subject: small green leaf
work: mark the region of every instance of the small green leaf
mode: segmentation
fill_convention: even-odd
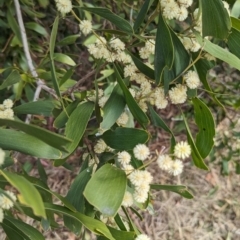
[[[97,235],[101,234],[101,235],[105,236],[110,240],[115,240],[109,230],[104,223],[95,219],[82,214],[78,212],[75,213],[61,206],[56,205],[47,203],[45,203],[45,209],[71,217],[75,219],[81,223],[88,229],[93,232]]]
[[[135,33],[136,33],[138,29],[139,29],[141,25],[144,21],[146,15],[154,0],[145,0],[145,1],[140,11],[137,16],[136,20],[135,20],[133,28]]]
[[[132,95],[131,94],[125,84],[119,72],[118,71],[116,66],[114,64],[114,68],[116,76],[118,83],[120,86],[125,96],[125,99],[130,110],[134,117],[144,129],[149,123],[149,120],[147,116],[142,110],[136,102]]]
[[[201,100],[197,98],[193,98],[192,101],[194,106],[194,110],[195,120],[199,130],[196,137],[196,146],[202,158],[206,158],[212,149],[212,148],[214,144],[214,140],[213,139],[215,135],[215,125],[214,120],[212,114],[209,109]]]
[[[65,154],[64,157],[65,158],[74,151],[77,147],[84,133],[87,126],[89,120],[92,114],[94,107],[94,103],[90,102],[85,102],[77,107],[72,113],[66,125],[65,133],[66,137],[72,140],[72,143],[67,145],[67,149],[69,152],[69,154]]]
[[[48,34],[44,27],[43,27],[39,24],[35,22],[27,22],[29,23],[25,23],[25,27],[29,29],[33,30],[38,33],[46,37],[48,36]]]
[[[0,170],[1,175],[14,187],[19,191],[18,200],[23,204],[27,206],[31,207],[35,215],[41,217],[46,218],[46,214],[44,208],[43,202],[41,197],[39,193],[33,185],[23,177],[16,174],[12,173],[2,170]]]
[[[7,20],[9,25],[17,38],[17,40],[20,42],[18,43],[22,43],[21,32],[20,34],[20,29],[16,20],[15,19],[13,14],[11,12],[9,7],[6,16],[7,14]]]
[[[100,126],[103,129],[110,129],[122,113],[126,104],[123,94],[123,93],[118,83],[114,88],[108,100],[104,106],[103,109],[103,120]]]
[[[49,159],[60,159],[62,156],[62,152],[55,148],[54,148],[42,141],[37,138],[27,134],[18,131],[7,129],[1,129],[0,127],[0,147],[6,150],[13,150],[18,151],[24,153],[28,155]]]
[[[64,38],[60,40],[57,44],[57,45],[62,46],[74,44],[76,41],[80,36],[81,35],[77,34],[75,35],[71,35]]]
[[[239,59],[240,57],[240,31],[239,31],[234,28],[231,29],[231,34],[229,35],[227,43],[231,52],[237,56]]]
[[[201,0],[199,1],[201,12],[202,10],[202,35],[203,37],[208,36],[212,36],[221,39],[226,39],[230,31],[231,25],[231,23],[229,15],[227,11],[224,7],[222,0],[210,0],[212,1],[206,0]]]
[[[91,176],[91,172],[88,168],[83,171],[79,173],[77,177],[74,180],[67,194],[66,199],[68,199],[73,205],[77,210],[79,212],[84,213],[85,207],[85,200],[83,194],[83,192],[88,181],[90,180]],[[69,228],[74,234],[79,235],[81,232],[81,228],[82,224],[78,221],[71,218],[67,216],[64,217],[64,222],[65,226]]]
[[[54,105],[53,101],[47,100],[40,100],[38,101],[25,103],[13,108],[14,112],[18,114],[30,114],[48,116],[52,116],[52,112],[55,106]]]
[[[21,77],[18,71],[14,70],[13,70],[3,82],[0,86],[0,90],[1,90],[10,86],[21,81]]]
[[[108,9],[106,8],[99,8],[95,7],[93,8],[83,7],[80,9],[82,9],[100,16],[108,20],[113,23],[117,27],[123,31],[129,34],[133,34],[133,30],[129,22],[115,14]]]
[[[201,155],[198,150],[193,139],[192,135],[187,122],[185,116],[183,116],[184,121],[187,132],[188,142],[190,144],[191,148],[191,155],[194,163],[196,167],[197,167],[204,170],[208,170],[208,168],[207,166],[204,162],[201,156]]]
[[[231,53],[227,50],[213,43],[206,39],[204,39],[204,42],[200,36],[197,36],[197,40],[206,52],[207,52],[213,56],[227,63],[231,66],[239,70],[240,70],[240,59],[233,54]]]
[[[150,185],[151,189],[160,190],[165,190],[169,191],[174,192],[184,197],[184,198],[191,199],[194,197],[188,190],[186,186],[178,185],[164,185],[152,184]]]
[[[75,66],[76,64],[68,55],[60,53],[54,53],[53,55],[53,59],[58,62],[60,62],[66,64],[70,66]]]
[[[0,119],[0,126],[5,126],[3,125],[10,127],[15,128],[24,132],[32,136],[37,138],[42,141],[57,149],[64,150],[65,150],[65,145],[66,145],[72,142],[70,139],[65,138],[65,137],[40,127],[33,125],[27,124],[23,122],[7,119]]]
[[[58,30],[59,17],[58,16],[54,19],[56,20],[54,21],[52,30],[50,38],[50,47],[49,45],[50,51],[50,58],[53,59],[54,57],[54,52],[56,39]]]
[[[95,207],[102,213],[107,216],[115,216],[121,206],[126,189],[127,179],[125,172],[109,164],[106,164],[97,171],[92,177],[88,183],[84,191],[84,195],[88,202]]]
[[[159,19],[156,37],[156,44],[157,42],[155,49],[155,60],[154,64],[155,68],[155,80],[157,84],[158,86],[162,80],[164,68],[166,67],[171,70],[173,64],[174,58],[174,51],[172,39],[170,30],[165,21],[160,12],[159,17]]]
[[[15,238],[13,239],[10,238],[9,240],[19,239],[32,240],[43,240],[45,239],[43,235],[35,228],[27,224],[22,221],[9,216],[4,216],[3,225],[3,229],[5,229],[4,225],[5,227],[6,225],[9,229],[10,227],[12,231],[16,233]],[[10,236],[12,236],[11,233]]]
[[[134,240],[135,238],[135,232],[125,231],[121,231],[116,229],[109,226],[108,227],[108,228],[110,231],[115,240]]]
[[[101,137],[105,141],[107,145],[114,149],[121,150],[129,150],[134,148],[137,144],[142,143],[142,144],[147,142],[149,138],[147,131],[139,129],[133,128],[117,128],[114,130],[109,130],[105,132],[104,133]]]

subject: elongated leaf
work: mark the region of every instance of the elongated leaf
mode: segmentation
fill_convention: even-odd
[[[52,204],[46,203],[45,204],[45,209],[71,217],[83,224],[86,228],[98,235],[102,235],[106,237],[111,240],[115,240],[111,234],[109,230],[103,222],[102,224],[102,222],[87,216],[77,212],[78,213],[74,213],[64,207]]]
[[[152,184],[150,185],[151,189],[160,190],[165,190],[177,193],[185,198],[190,199],[194,198],[193,197],[193,196],[188,190],[186,186],[178,185],[164,185]]]
[[[108,226],[108,228],[110,231],[115,240],[121,240],[125,239],[130,240],[134,240],[135,238],[135,232],[123,231],[118,230],[114,228]]]
[[[55,123],[53,123],[56,128],[60,128],[64,127],[69,117],[68,118],[67,114],[70,116],[73,111],[75,110],[79,103],[79,101],[75,101],[73,102],[67,106],[65,110],[62,111],[56,118],[54,122]]]
[[[240,31],[239,31],[234,28],[231,29],[231,34],[229,35],[227,43],[231,52],[237,56],[239,59],[240,57]]]
[[[211,36],[222,39],[228,38],[227,37],[230,31],[231,25],[231,23],[229,15],[227,11],[224,7],[222,0],[210,0],[212,1],[206,0],[201,0],[199,1],[202,12],[202,33],[203,37],[207,36]]]
[[[78,175],[74,180],[68,192],[66,197],[73,205],[77,210],[79,212],[84,213],[85,205],[85,200],[83,194],[83,192],[87,183],[90,179],[91,177],[91,173],[89,169],[87,168]],[[64,222],[65,226],[69,228],[74,234],[79,235],[81,232],[81,228],[82,224],[78,221],[67,216],[64,216]]]
[[[20,114],[31,114],[47,116],[52,116],[52,112],[54,108],[54,104],[53,101],[45,100],[47,101],[41,101],[41,100],[39,101],[31,102],[23,104],[13,108],[14,112]]]
[[[22,240],[26,240],[21,236],[20,236],[18,231],[17,231],[15,227],[11,226],[3,221],[1,224],[1,226],[6,234],[8,238],[8,240],[16,240],[14,239]]]
[[[238,30],[239,32],[240,30],[240,20],[236,18],[232,17],[231,18],[232,27]]]
[[[50,44],[49,49],[50,47],[49,51],[50,49],[50,58],[53,59],[54,57],[54,53],[55,45],[57,34],[58,28],[59,18],[58,15],[55,19],[55,21],[54,21],[52,30],[50,38]]]
[[[120,86],[125,96],[125,99],[130,110],[134,117],[144,129],[149,124],[149,120],[145,113],[142,110],[136,102],[135,100],[129,91],[121,77],[121,76],[118,71],[115,65],[114,64],[114,68],[116,76],[118,83]]]
[[[68,56],[68,55],[60,53],[54,53],[53,57],[55,61],[60,62],[66,64],[70,66],[75,66],[76,64],[73,60],[73,59]]]
[[[16,174],[12,173],[2,170],[0,170],[1,175],[14,187],[19,191],[18,200],[23,204],[27,206],[31,207],[35,215],[45,218],[46,218],[46,215],[42,199],[39,193],[33,185],[23,177]]]
[[[67,146],[67,150],[69,151],[69,154],[64,154],[64,159],[66,157],[74,151],[78,145],[84,133],[89,120],[92,114],[94,108],[94,104],[91,102],[87,102],[78,106],[72,113],[66,125],[65,133],[66,137],[72,140],[72,143]]]
[[[171,130],[161,118],[154,110],[152,106],[149,107],[149,108],[152,121],[153,125],[157,127],[161,128],[167,132],[170,133],[172,137],[171,138],[171,148],[173,149],[176,144],[176,142],[173,132]]]
[[[129,34],[133,34],[133,30],[129,22],[115,14],[108,9],[106,8],[95,8],[97,7],[91,8],[84,7],[80,9],[82,9],[87,11],[98,15],[108,20],[113,23],[116,27]]]
[[[204,50],[212,55],[217,58],[227,63],[231,66],[239,70],[240,70],[240,59],[233,54],[231,53],[227,50],[213,43],[206,39],[202,40],[201,37],[198,36],[197,38],[198,42],[202,45]]]
[[[48,36],[48,34],[44,27],[43,27],[39,24],[35,22],[27,22],[29,23],[25,23],[25,27],[29,29],[33,30],[38,33],[46,37]]]
[[[64,150],[66,151],[64,146],[72,142],[71,140],[64,137],[60,135],[55,133],[39,127],[34,125],[26,124],[23,122],[7,119],[0,119],[0,126],[6,126],[10,127],[15,128],[24,132],[34,137],[35,137],[51,146],[57,149]]]
[[[22,221],[9,216],[5,216],[3,222],[5,224],[9,227],[14,231],[16,232],[22,237],[26,240],[43,240],[45,239],[43,235],[35,228],[23,222]],[[15,239],[18,239],[18,236],[15,236]]]
[[[125,172],[109,164],[106,164],[97,171],[90,180],[87,185],[84,191],[84,195],[88,202],[95,207],[106,216],[115,216],[118,211],[120,207],[126,190],[127,178]]]
[[[126,104],[123,94],[123,93],[119,85],[116,85],[113,90],[110,96],[103,109],[103,114],[104,112],[103,119],[103,120],[101,124],[101,128],[104,129],[108,129],[112,127],[112,126],[117,120],[122,113]]]
[[[114,149],[123,150],[129,150],[134,148],[137,144],[141,143],[145,143],[148,141],[149,137],[147,131],[134,128],[117,128],[114,130],[109,130],[105,132],[104,133],[101,137],[105,141],[107,145]]]
[[[21,43],[22,43],[21,32],[20,34],[20,29],[17,22],[14,17],[10,10],[10,8],[8,8],[7,15],[7,20],[10,27],[14,33],[17,38],[17,40]]]
[[[159,19],[156,37],[156,44],[157,42],[155,49],[155,60],[154,64],[155,68],[155,80],[158,86],[160,84],[165,66],[169,69],[171,69],[173,64],[174,58],[174,51],[172,39],[170,31],[168,27],[161,14],[160,12],[159,17]]]
[[[201,156],[201,155],[198,150],[193,139],[192,135],[186,120],[185,117],[183,117],[185,125],[187,131],[188,143],[190,144],[191,148],[191,155],[194,163],[196,167],[197,167],[204,170],[208,170],[208,168],[206,164],[204,162]]]
[[[54,148],[42,141],[37,138],[27,134],[18,131],[7,129],[0,129],[0,147],[6,150],[13,150],[21,152],[30,155],[42,158],[51,159],[58,159],[62,157],[62,152],[55,148]]]
[[[18,71],[15,70],[11,72],[8,76],[3,82],[0,86],[0,90],[1,90],[10,86],[20,81],[21,81],[21,77]]]
[[[58,45],[63,46],[73,44],[77,41],[76,40],[81,36],[78,34],[74,35],[71,35],[64,38],[60,40],[57,44]]]
[[[131,54],[130,54],[134,63],[138,69],[138,70],[151,79],[153,79],[154,81],[155,77],[154,74],[154,70],[149,67],[145,64],[138,58],[135,55]]]
[[[145,0],[145,1],[139,13],[138,14],[133,26],[134,32],[138,32],[137,31],[140,27],[141,25],[144,21],[146,15],[148,11],[154,0]]]
[[[196,137],[196,146],[202,158],[206,158],[210,152],[214,144],[213,137],[214,139],[215,133],[215,125],[214,120],[212,114],[209,109],[201,100],[197,98],[193,98],[192,100],[194,107],[194,109],[195,121],[199,129],[199,131]]]

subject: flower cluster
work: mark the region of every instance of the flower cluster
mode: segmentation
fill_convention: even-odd
[[[3,101],[3,104],[0,104],[0,119],[13,119],[14,115],[14,113],[12,109],[13,105],[13,101],[11,99],[7,99]]]
[[[13,193],[9,191],[5,191],[4,193],[6,194],[0,194],[0,222],[2,222],[4,217],[4,212],[2,211],[7,210],[8,210],[13,207],[15,200],[16,202],[16,197]]]
[[[80,24],[79,25],[80,31],[85,35],[89,35],[87,34],[91,33],[92,29],[92,25],[91,21],[87,20],[82,20]]]
[[[176,19],[180,21],[184,21],[188,16],[188,12],[187,8],[191,6],[193,2],[193,0],[176,0],[178,1],[172,0],[161,0],[161,4],[163,11],[163,16],[168,19],[170,20],[175,18]]]
[[[72,4],[71,0],[55,0],[57,9],[60,13],[64,16],[72,10]]]
[[[182,173],[183,169],[183,163],[181,160],[177,159],[173,160],[171,156],[169,155],[160,155],[157,160],[160,170],[161,169],[168,172],[174,176],[176,176]],[[190,156],[191,152],[191,148],[187,142],[180,141],[182,142],[177,143],[174,149],[174,156],[181,159],[184,159]]]
[[[0,147],[0,168],[2,164],[3,165],[5,158],[5,151],[3,151]]]

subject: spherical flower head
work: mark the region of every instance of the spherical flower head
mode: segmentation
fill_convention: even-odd
[[[146,170],[142,170],[141,173],[142,171],[143,182],[147,184],[150,184],[152,182],[153,178],[153,177],[150,172],[149,172]]]
[[[97,54],[98,49],[95,44],[89,44],[87,47],[90,54],[94,56],[95,56],[96,52]]]
[[[132,64],[128,65],[124,68],[124,77],[129,77],[130,75],[130,77],[135,75],[137,70],[136,66]]]
[[[179,6],[178,12],[176,16],[176,19],[180,21],[184,21],[188,16],[188,11],[186,7],[182,6],[180,8]]]
[[[8,209],[7,210],[11,208],[12,207],[13,207],[15,200],[16,202],[16,197],[13,193],[9,191],[5,191],[5,193],[9,196],[7,196],[3,194],[0,195],[0,208],[4,209]]]
[[[169,173],[170,173],[175,176],[180,175],[182,173],[183,169],[183,164],[181,160],[176,159],[176,160],[173,161],[170,170],[169,168]]]
[[[193,1],[194,0],[177,0],[178,3],[186,8],[192,5]]]
[[[119,162],[123,165],[125,165],[129,164],[131,160],[131,156],[128,152],[124,151],[118,153],[118,157],[117,158]]]
[[[202,47],[201,46],[196,40],[192,39],[191,38],[192,44],[190,50],[191,52],[195,52],[200,51],[198,50]]]
[[[72,2],[69,0],[55,0],[57,9],[60,13],[64,16],[72,10]]]
[[[135,146],[133,150],[134,156],[138,159],[143,161],[147,159],[150,154],[150,151],[148,147],[144,144],[139,144]]]
[[[102,109],[104,107],[109,98],[109,96],[104,96],[100,98],[98,102],[99,105]]]
[[[148,193],[150,189],[150,185],[148,183],[142,182],[141,184],[135,187],[135,190],[138,192],[143,192]]]
[[[144,180],[143,171],[139,170],[136,170],[134,171],[130,174],[128,178],[129,178],[130,182],[135,186],[138,186],[144,182]]]
[[[5,151],[3,151],[0,147],[0,166],[3,165],[5,158]]]
[[[95,43],[97,47],[104,46],[106,46],[107,40],[103,37],[100,36],[96,41]]]
[[[143,81],[145,82],[142,82],[140,87],[141,89],[141,93],[142,95],[146,95],[150,93],[151,93],[152,89],[151,88],[151,83],[147,81]]]
[[[4,109],[9,109],[13,107],[13,101],[11,99],[7,99],[3,101],[3,103]]]
[[[131,193],[127,191],[126,190],[123,200],[122,205],[125,207],[129,207],[133,205],[133,197]]]
[[[144,47],[140,49],[139,52],[140,58],[144,59],[148,59],[151,53],[146,47]]]
[[[164,90],[163,88],[159,88],[155,91],[154,96],[154,105],[159,109],[165,109],[167,107],[168,103],[167,98],[166,100]]]
[[[94,149],[95,153],[99,153],[98,154],[102,153],[106,150],[107,146],[103,139],[100,139],[96,142],[98,143],[94,146]]]
[[[132,59],[131,56],[122,51],[120,52],[118,52],[117,60],[121,61],[126,64],[131,63],[132,63]]]
[[[123,51],[125,48],[125,44],[118,38],[113,38],[110,40],[110,44],[111,48],[112,48],[118,51]]]
[[[143,98],[142,100],[140,100],[138,104],[139,106],[143,111],[144,112],[146,113],[148,108],[147,104]]]
[[[167,171],[169,171],[169,168],[170,170],[173,162],[172,158],[168,155],[159,155],[159,156],[157,160],[158,165],[160,169]]]
[[[4,214],[3,209],[0,208],[0,222],[1,224],[4,218]]]
[[[79,25],[80,30],[84,35],[88,35],[92,30],[92,25],[91,21],[87,20],[82,20],[80,24]]]
[[[119,126],[123,126],[126,125],[129,119],[128,114],[125,112],[123,112],[117,120],[116,122]]]
[[[9,119],[13,119],[14,117],[14,113],[12,109],[6,109],[3,111],[4,117],[4,118]]]
[[[151,240],[148,236],[144,234],[141,234],[137,236],[138,237],[134,239],[136,240]]]
[[[179,7],[177,3],[174,1],[172,2],[171,2],[164,7],[163,12],[163,16],[168,19],[170,20],[177,17],[179,11]]]
[[[163,8],[172,3],[173,2],[175,1],[173,0],[161,0],[161,5]]]
[[[169,97],[172,103],[175,104],[180,104],[184,103],[187,99],[187,87],[183,85],[179,84],[177,84],[176,87],[172,88],[169,92]]]
[[[151,40],[147,40],[146,43],[145,48],[149,50],[148,51],[151,53],[149,54],[154,54],[155,50],[155,40],[153,39],[149,39]]]
[[[146,202],[146,201],[148,197],[148,192],[139,191],[135,191],[133,195],[134,200],[139,203],[143,203]]]
[[[197,72],[191,70],[189,71],[188,71],[184,77],[184,79],[186,82],[187,86],[191,89],[195,89],[199,87],[201,82],[200,81],[199,77],[197,73]]]
[[[189,144],[187,142],[183,141],[180,142],[175,145],[174,151],[174,155],[178,158],[184,159],[190,156],[191,152],[191,148]]]
[[[131,174],[134,170],[133,166],[129,164],[124,165],[122,166],[122,170],[124,170],[126,174],[126,175]]]

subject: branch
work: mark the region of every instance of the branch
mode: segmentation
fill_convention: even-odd
[[[27,38],[25,27],[23,21],[23,19],[20,7],[19,0],[14,0],[15,7],[19,26],[22,40],[23,47],[25,56],[27,61],[28,67],[33,77],[36,78],[37,88],[34,95],[33,100],[33,101],[37,101],[37,100],[39,97],[41,90],[43,89],[52,95],[56,98],[58,98],[54,90],[46,86],[44,82],[40,79],[37,73],[36,69],[33,64],[33,61],[31,57],[29,48]],[[30,122],[32,116],[31,115],[27,115],[25,122],[28,123]]]

